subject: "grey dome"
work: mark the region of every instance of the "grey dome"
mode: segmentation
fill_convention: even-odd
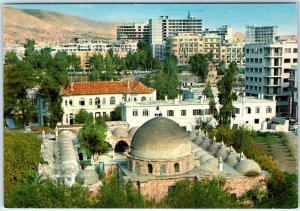
[[[189,132],[189,139],[193,141],[196,137],[197,135],[195,130],[193,130]]]
[[[224,161],[225,157],[226,159],[229,154],[230,154],[230,150],[226,147],[224,147],[224,146],[220,148],[216,154],[215,152],[215,157],[219,158],[220,156]]]
[[[208,151],[212,154],[214,154],[220,149],[221,145],[221,144],[216,142],[214,142],[208,147]]]
[[[100,181],[99,178],[98,173],[92,168],[94,167],[90,168],[90,166],[87,167],[77,175],[76,180],[78,180],[82,182],[83,182],[83,186],[89,186],[94,184]]]
[[[218,165],[218,159],[216,158],[210,158],[206,161],[215,165]]]
[[[233,167],[234,166],[240,161],[239,155],[236,153],[231,153],[224,161],[229,165]]]
[[[137,125],[136,127],[129,128],[131,129],[128,131],[128,134],[132,137],[133,137],[135,133],[138,129]]]
[[[208,153],[207,152],[202,150],[200,150],[195,153],[195,158],[199,158],[203,155]]]
[[[115,128],[112,132],[112,134],[116,137],[122,138],[126,138],[130,136],[129,135],[126,129],[125,128],[117,127],[119,128]]]
[[[241,161],[235,166],[235,169],[239,172],[244,174],[251,171],[256,172],[260,174],[261,173],[261,169],[259,165],[254,161],[249,159],[245,159]]]
[[[208,150],[206,149],[210,146],[211,142],[209,139],[205,139],[201,144],[201,146],[200,144],[201,148],[203,148],[204,150]]]
[[[192,141],[199,146],[200,145],[202,145],[200,144],[204,141],[203,140],[202,136],[199,136],[199,135]]]
[[[176,159],[187,156],[192,154],[190,142],[184,130],[174,121],[164,117],[157,117],[150,120],[145,123],[137,130],[132,139],[129,155],[134,156],[142,158],[158,160],[171,159]]]
[[[200,164],[200,169],[211,172],[212,173],[214,174],[212,175],[217,175],[219,172],[217,165],[214,164],[210,162],[205,162]]]
[[[60,132],[59,131],[58,137],[59,141],[61,139],[67,138],[73,140],[75,138],[76,138],[75,134],[68,130],[64,130]]]
[[[213,156],[209,154],[205,154],[201,156],[200,155],[199,159],[201,163],[203,163],[207,161],[208,159],[213,158]]]

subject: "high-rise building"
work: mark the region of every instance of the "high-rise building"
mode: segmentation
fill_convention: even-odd
[[[168,16],[162,16],[161,15],[159,19],[150,19],[149,22],[149,42],[152,46],[153,52],[154,57],[159,58],[163,58],[163,56],[156,53],[160,53],[159,52],[156,45],[158,45],[160,50],[161,49],[165,46],[165,42],[167,38],[168,37],[176,35],[179,32],[189,32],[201,35],[202,33],[202,20],[192,16],[189,14],[186,19],[171,19],[170,20]]]
[[[271,43],[275,42],[275,38],[277,37],[278,31],[278,26],[258,26],[253,25],[249,26],[246,26],[246,42],[251,44],[260,43]]]
[[[221,36],[221,40],[222,44],[228,43],[232,43],[233,41],[233,30],[231,26],[225,25],[223,26],[222,26],[216,29],[215,30],[206,28],[203,32],[203,35],[213,34],[217,34],[217,35]]]
[[[206,54],[211,53],[213,57],[213,61],[216,63],[218,63],[221,59],[222,61],[221,54],[221,37],[219,35],[215,34],[208,34],[204,36],[203,35],[204,47],[204,53]]]
[[[244,68],[245,64],[245,55],[244,50],[245,42],[235,42],[233,43],[228,43],[223,46],[221,46],[225,48],[225,52],[222,53],[222,55],[225,54],[225,59],[221,58],[225,61],[226,65],[228,65],[232,62],[236,62],[236,63],[240,68]]]
[[[149,38],[149,28],[148,24],[140,23],[131,23],[133,24],[128,24],[120,26],[117,27],[117,40],[121,40],[125,41],[130,40],[135,40],[148,42]]]
[[[290,70],[292,65],[297,65],[297,42],[279,42],[281,43],[265,44],[245,44],[245,56],[246,60],[245,67],[245,75],[246,79],[245,84],[246,95],[254,95],[263,94],[265,98],[276,98],[277,102],[276,111],[279,112],[288,112],[288,100],[290,95],[289,86]]]

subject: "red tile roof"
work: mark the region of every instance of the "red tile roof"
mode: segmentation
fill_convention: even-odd
[[[127,93],[132,94],[148,94],[152,92],[153,90],[140,82],[134,81],[99,81],[97,82],[76,82],[72,83],[73,85],[73,89],[71,89],[71,83],[69,83],[67,87],[63,90],[62,95],[84,95],[105,94],[123,94]]]

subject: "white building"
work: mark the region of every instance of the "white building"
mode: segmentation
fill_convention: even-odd
[[[122,120],[127,121],[130,127],[138,127],[147,121],[157,116],[161,116],[169,118],[177,122],[180,126],[185,127],[187,131],[191,131],[195,126],[199,120],[213,119],[210,112],[209,105],[209,100],[204,97],[199,100],[181,100],[181,96],[174,100],[163,100],[148,102],[139,102],[135,103],[131,102],[125,102],[121,104],[122,110]],[[250,128],[256,130],[267,129],[267,122],[271,120],[271,118],[275,116],[276,101],[263,99],[261,96],[259,98],[251,97],[245,97],[241,96],[237,101],[233,102],[236,117],[231,120],[231,127],[239,127],[246,124]],[[217,104],[217,109],[221,108],[219,104]]]
[[[63,117],[62,124],[66,125],[73,124],[76,113],[78,113],[80,109],[84,109],[88,112],[95,118],[101,116],[108,116],[112,119],[115,115],[114,110],[121,102],[149,102],[156,100],[156,90],[147,87],[140,82],[134,81],[100,81],[98,82],[79,82],[71,83],[63,90],[62,95],[62,106],[64,113]]]
[[[186,19],[171,19],[167,16],[162,16],[161,15],[159,19],[150,19],[149,22],[149,42],[152,47],[153,51],[153,56],[157,58],[161,58],[163,57],[157,49],[159,49],[155,46],[157,45],[161,46],[158,48],[163,48],[162,45],[165,45],[165,40],[166,42],[167,37],[175,35],[179,32],[190,32],[196,34],[202,34],[202,20],[192,16],[189,14]]]
[[[224,53],[226,58],[225,61],[228,66],[231,62],[236,62],[236,63],[239,67],[240,68],[244,68],[245,66],[245,56],[244,47],[246,43],[244,42],[235,42],[233,43],[225,44],[225,50],[226,52]]]
[[[249,26],[246,26],[246,42],[251,44],[260,43],[271,43],[275,42],[275,38],[277,37],[278,33],[278,26],[258,26],[253,25]]]
[[[290,84],[289,87],[291,95],[289,99],[289,110],[293,119],[298,120],[298,84],[299,78],[298,71],[298,67],[297,65],[293,65],[290,70],[290,76],[289,80]]]
[[[246,60],[245,67],[245,78],[246,76],[245,86],[247,95],[253,95],[264,94],[265,98],[271,99],[276,95],[277,105],[277,112],[288,112],[288,97],[290,96],[289,85],[290,70],[292,65],[297,65],[297,42],[280,42],[282,43],[266,44],[249,44],[245,45],[245,56]]]
[[[148,24],[140,23],[134,23],[130,24],[127,24],[119,26],[117,26],[117,40],[132,40],[143,41],[148,42],[149,38],[149,28]]]
[[[220,36],[221,36],[221,40],[222,44],[228,43],[232,43],[233,41],[233,31],[232,27],[227,25],[224,25],[222,26],[215,29],[216,30],[212,29],[206,28],[203,32],[204,35],[211,34],[216,34]]]

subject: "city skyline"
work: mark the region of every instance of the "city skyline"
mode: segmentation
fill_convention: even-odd
[[[240,32],[245,33],[246,25],[252,25],[263,26],[267,25],[278,26],[279,35],[285,35],[290,34],[297,35],[297,3],[284,3],[278,4],[271,3],[273,4],[7,4],[7,6],[20,9],[37,9],[63,13],[101,22],[125,22],[129,23],[136,22],[148,22],[148,20],[152,18],[156,19],[163,15],[174,19],[187,17],[189,13],[193,16],[203,20],[203,29],[208,28],[214,29],[223,25],[230,25],[235,32]]]

